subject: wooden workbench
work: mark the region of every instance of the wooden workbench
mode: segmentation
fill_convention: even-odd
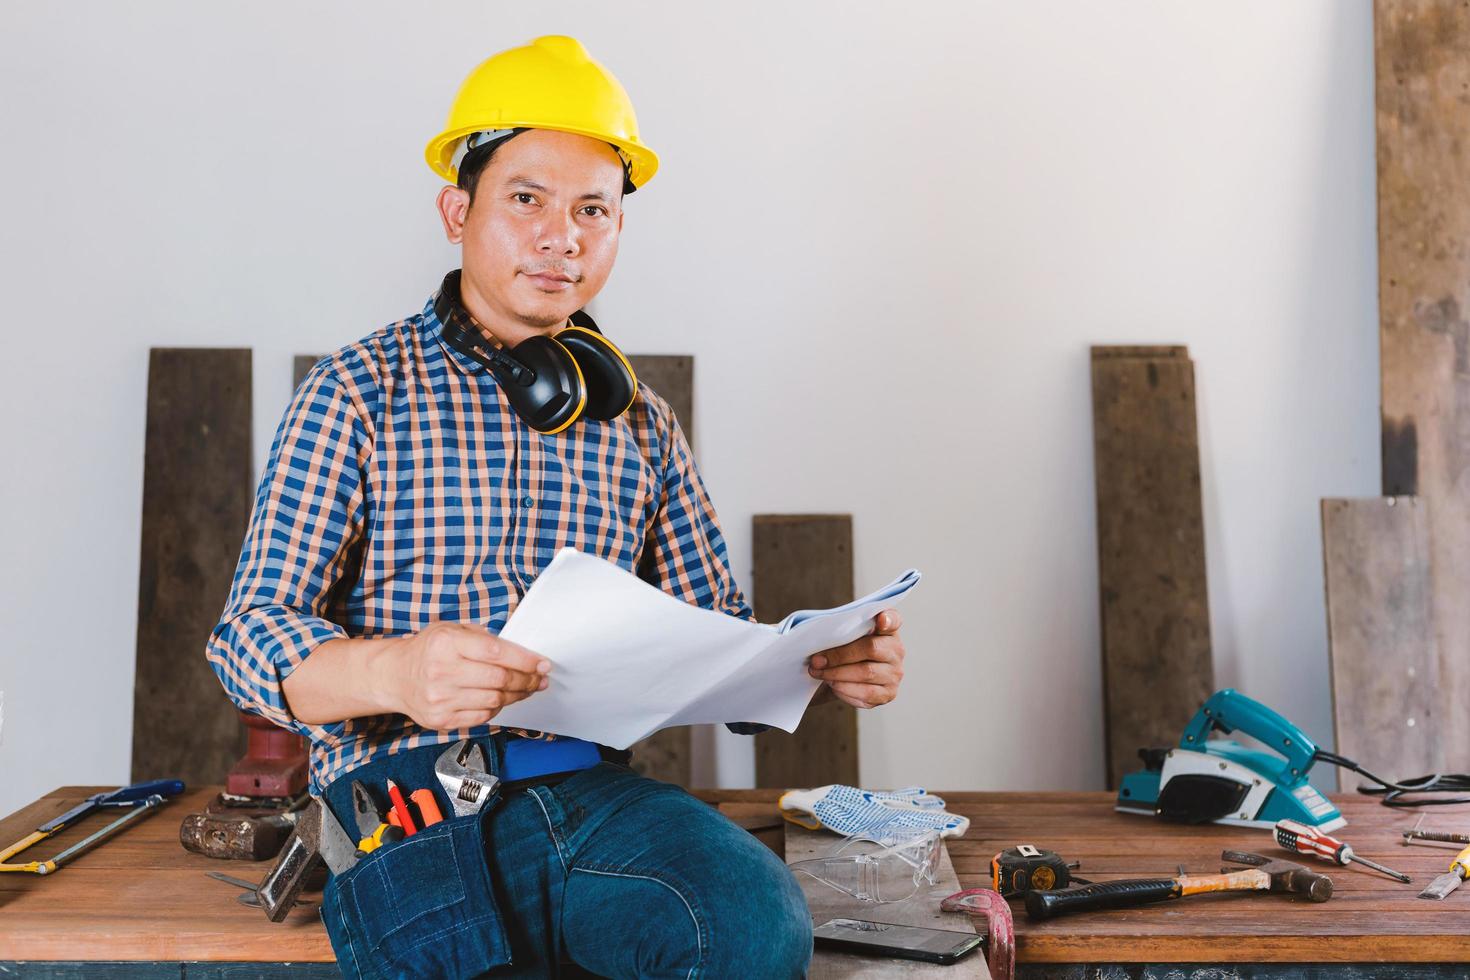
[[[1017,913],[1019,976],[1063,980],[1097,977],[1104,964],[1134,964],[1131,975],[1150,975],[1139,964],[1194,964],[1196,969],[1166,975],[1268,980],[1305,977],[1301,963],[1380,964],[1348,975],[1422,979],[1470,976],[1470,884],[1443,903],[1416,899],[1419,889],[1450,863],[1452,849],[1401,846],[1399,834],[1416,822],[1419,813],[1386,809],[1369,798],[1336,797],[1350,824],[1338,833],[1362,854],[1414,876],[1412,887],[1364,870],[1319,865],[1333,877],[1337,894],[1323,905],[1276,895],[1221,895],[1182,900],[1139,909],[1090,914],[1035,924]],[[203,874],[216,869],[255,881],[267,866],[215,861],[184,851],[177,842],[178,823],[219,791],[208,787],[188,793],[50,877],[0,873],[0,976],[93,977],[180,976],[258,976],[276,972],[269,964],[293,964],[292,977],[337,976],[329,943],[313,907],[294,910],[279,926],[235,901],[236,890]],[[990,857],[1001,848],[1027,841],[1083,862],[1079,874],[1097,879],[1168,875],[1181,863],[1194,872],[1217,871],[1222,848],[1273,851],[1267,832],[1219,826],[1185,827],[1113,812],[1109,794],[1094,793],[942,793],[952,808],[973,820],[967,836],[948,844],[962,886],[984,886]],[[92,793],[112,787],[65,787],[0,821],[0,840],[8,844]],[[770,843],[781,833],[762,829],[761,812],[775,814],[776,790],[699,791]],[[1470,829],[1470,806],[1426,809],[1427,827]],[[99,826],[96,814],[25,856],[49,856]]]

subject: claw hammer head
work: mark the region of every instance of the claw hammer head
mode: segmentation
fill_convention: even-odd
[[[1304,895],[1314,902],[1325,902],[1331,898],[1333,891],[1331,878],[1297,863],[1250,852],[1226,851],[1222,853],[1222,860],[1251,866],[1255,870],[1269,877],[1269,891]]]
[[[483,748],[478,744],[465,739],[456,743],[440,755],[435,765],[435,772],[451,801],[455,815],[460,816],[479,812],[494,793],[500,780],[487,772]]]

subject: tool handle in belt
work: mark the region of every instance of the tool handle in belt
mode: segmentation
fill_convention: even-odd
[[[1176,898],[1181,894],[1181,886],[1175,878],[1135,879],[1093,884],[1079,888],[1050,891],[1031,891],[1026,894],[1025,903],[1028,916],[1035,921],[1062,915],[1088,911],[1139,906]]]

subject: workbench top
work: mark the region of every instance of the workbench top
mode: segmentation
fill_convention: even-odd
[[[1336,833],[1363,855],[1413,876],[1414,885],[1404,885],[1365,869],[1309,865],[1332,875],[1336,895],[1324,905],[1277,894],[1206,895],[1137,909],[1100,912],[1032,924],[1016,905],[1017,956],[1020,964],[1177,963],[1470,962],[1470,884],[1441,903],[1416,899],[1419,890],[1447,867],[1455,852],[1447,848],[1401,845],[1400,834],[1419,819],[1419,811],[1386,809],[1370,797],[1335,796],[1349,823]],[[333,962],[332,951],[314,906],[293,910],[282,924],[270,924],[262,912],[236,903],[237,890],[204,875],[216,869],[253,881],[263,877],[271,863],[219,862],[184,851],[177,841],[182,816],[200,810],[221,788],[194,789],[50,876],[0,873],[0,961],[130,961]],[[1267,831],[1220,826],[1183,826],[1113,811],[1110,793],[971,793],[939,791],[952,809],[972,819],[968,835],[947,842],[962,887],[987,886],[990,857],[1005,847],[1028,842],[1082,862],[1079,874],[1096,880],[1173,875],[1181,863],[1192,872],[1218,872],[1221,849],[1276,851]],[[696,792],[769,842],[780,840],[779,826],[762,819],[776,816],[777,790],[709,790]],[[0,847],[10,844],[86,797],[115,787],[64,787],[0,821]],[[49,857],[117,814],[95,815],[12,860]],[[1470,805],[1426,808],[1425,827],[1463,832],[1470,828]]]
[[[997,793],[936,791],[952,810],[972,819],[965,837],[946,841],[958,877],[965,888],[989,886],[989,861],[1000,850],[1027,842],[1082,863],[1075,873],[1092,880],[1175,876],[1181,863],[1192,873],[1218,873],[1222,849],[1253,851],[1296,861],[1332,877],[1335,897],[1325,903],[1267,893],[1207,895],[1138,908],[1074,915],[1039,923],[1029,921],[1020,902],[1014,902],[1018,963],[1316,963],[1337,962],[1470,963],[1470,882],[1444,901],[1419,900],[1418,892],[1449,865],[1458,850],[1447,846],[1403,846],[1401,834],[1424,816],[1424,828],[1470,834],[1470,804],[1394,810],[1367,796],[1331,795],[1349,823],[1332,833],[1363,856],[1413,877],[1408,886],[1357,865],[1342,867],[1278,849],[1268,830],[1218,825],[1185,826],[1113,810],[1114,794],[1093,792]],[[774,804],[775,790],[702,791],[700,795],[733,815]]]

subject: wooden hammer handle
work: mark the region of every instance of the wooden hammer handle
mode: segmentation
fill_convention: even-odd
[[[1228,891],[1259,890],[1270,890],[1271,876],[1261,870],[1251,869],[1214,875],[1184,876],[1178,879],[1183,896]]]

